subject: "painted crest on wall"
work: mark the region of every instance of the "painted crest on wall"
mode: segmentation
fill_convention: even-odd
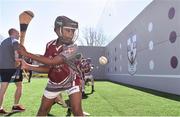
[[[137,52],[137,46],[136,39],[136,35],[135,35],[131,37],[127,40],[127,48],[128,62],[128,70],[131,75],[134,75],[136,72],[136,68],[137,62],[136,58]]]

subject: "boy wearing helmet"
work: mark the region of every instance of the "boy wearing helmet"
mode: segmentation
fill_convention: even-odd
[[[91,82],[92,89],[91,92],[92,94],[95,90],[94,89],[94,82],[93,75],[91,73],[94,67],[94,66],[91,62],[91,58],[86,58],[88,59],[82,59],[81,61],[81,65],[80,63],[81,67],[81,70],[83,74],[82,85],[82,98],[87,98],[87,95],[85,93],[85,87],[86,81],[87,83],[89,79]]]
[[[75,64],[72,65],[75,67],[71,67],[70,63],[68,62],[73,60],[77,53],[77,45],[73,44],[76,39],[76,34],[78,30],[78,24],[77,22],[72,20],[65,16],[58,16],[55,21],[54,25],[54,30],[58,37],[56,40],[53,40],[48,43],[47,42],[46,51],[44,55],[45,56],[38,56],[34,54],[27,52],[24,47],[20,47],[20,54],[33,59],[46,65],[42,66],[36,66],[28,64],[23,61],[22,62],[22,68],[23,68],[39,72],[48,72],[48,74],[49,80],[45,89],[44,94],[41,101],[41,105],[37,114],[39,116],[47,116],[57,96],[63,91],[67,91],[70,99],[71,108],[74,115],[75,116],[83,116],[83,113],[81,103],[81,98],[80,83],[81,81],[80,74]]]

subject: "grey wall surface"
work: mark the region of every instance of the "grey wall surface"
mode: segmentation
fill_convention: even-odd
[[[180,30],[180,0],[155,0],[147,7],[126,27],[113,41],[109,43],[105,49],[105,54],[108,58],[109,62],[105,67],[105,78],[109,80],[124,83],[142,87],[153,89],[161,91],[180,95],[180,63],[179,65],[180,57],[180,50],[179,52],[180,44],[179,34]]]
[[[99,57],[103,55],[104,55],[105,51],[104,47],[98,47],[92,46],[94,47],[90,46],[79,46],[79,50],[83,55],[85,58],[92,58],[92,62],[94,65],[95,66],[93,71],[92,74],[93,74],[95,79],[97,80],[101,80],[104,79],[104,73],[105,75],[104,70],[105,72],[104,68],[105,70],[104,66],[100,65],[98,59],[99,61]]]

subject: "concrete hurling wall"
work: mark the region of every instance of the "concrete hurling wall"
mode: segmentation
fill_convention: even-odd
[[[106,55],[109,59],[109,63],[105,69],[105,73],[106,78],[113,81],[125,83],[147,88],[153,89],[157,90],[176,94],[180,94],[180,67],[179,63],[180,57],[180,52],[178,48],[180,47],[180,41],[179,37],[180,27],[180,1],[176,0],[155,0],[147,7],[117,36],[106,48]]]
[[[110,62],[104,66],[100,73],[96,72],[95,76],[104,73],[104,78],[108,80],[137,86],[142,87],[148,88],[160,91],[180,95],[180,63],[179,65],[180,57],[180,41],[179,37],[180,27],[180,0],[155,0],[140,13],[119,35],[104,48],[105,53],[97,53],[104,50],[98,51],[93,51],[90,56],[93,57],[95,53],[96,62],[97,61],[99,54],[105,54]],[[103,67],[102,65],[99,69]]]

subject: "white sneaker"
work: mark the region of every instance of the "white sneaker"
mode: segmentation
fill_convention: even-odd
[[[90,116],[90,114],[84,111],[83,110],[83,115],[86,116]]]

